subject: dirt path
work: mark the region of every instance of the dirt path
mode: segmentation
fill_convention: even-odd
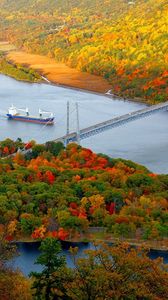
[[[111,87],[109,83],[104,79],[98,76],[93,75],[86,73],[81,72],[75,69],[69,67],[62,63],[58,63],[53,59],[44,56],[26,53],[22,51],[12,51],[8,53],[7,57],[10,61],[28,66],[32,67],[31,68],[39,71],[41,75],[45,76],[48,80],[54,83],[77,88],[96,92],[103,93],[107,92]]]

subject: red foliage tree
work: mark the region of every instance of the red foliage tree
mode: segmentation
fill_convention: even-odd
[[[77,205],[75,202],[71,202],[70,204],[70,208],[75,209],[77,209],[78,206]]]
[[[9,153],[9,149],[6,145],[3,149],[3,153],[6,155],[10,154]]]
[[[32,148],[32,144],[33,143],[29,142],[25,145],[25,149],[27,150]]]
[[[114,214],[115,210],[115,203],[112,202],[112,203],[106,205],[106,209],[109,213],[110,215]]]
[[[55,179],[55,177],[52,172],[48,170],[48,171],[45,172],[46,178],[47,176],[47,182],[48,180],[49,184],[53,184]]]
[[[58,233],[58,238],[61,240],[66,240],[67,239],[69,235],[68,231],[67,231],[63,228],[59,228]]]

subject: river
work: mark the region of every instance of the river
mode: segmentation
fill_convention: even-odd
[[[4,75],[0,75],[0,118],[1,122],[0,131],[0,140],[7,138],[17,139],[19,137],[26,141],[34,139],[40,143],[45,141],[52,140],[64,134],[66,130],[66,102],[70,101],[70,116],[71,122],[70,129],[74,132],[76,125],[75,102],[78,102],[79,107],[80,125],[80,129],[108,119],[134,111],[141,109],[146,106],[144,104],[110,98],[106,96],[45,84],[33,84],[17,81]],[[146,166],[154,172],[163,173],[168,173],[168,162],[167,158],[168,140],[168,112],[162,112],[144,119],[138,120],[120,127],[112,129],[98,135],[82,141],[82,146],[88,147],[97,152],[102,152],[116,158],[120,157],[133,160]],[[45,126],[21,122],[9,121],[4,117],[8,108],[12,104],[19,108],[28,106],[32,114],[36,114],[40,108],[54,113],[56,122],[54,126]],[[26,275],[33,270],[41,270],[40,266],[33,264],[39,253],[36,244],[20,244],[19,248],[21,255],[15,259],[14,265],[22,270]],[[68,251],[64,246],[63,252],[66,256],[68,265],[72,267],[72,262]],[[84,248],[89,248],[93,246],[89,244],[87,245],[80,245],[79,254],[81,254]],[[153,252],[152,257],[161,255],[157,252]],[[167,263],[167,254],[160,254],[165,257]]]
[[[76,126],[75,101],[79,104],[80,127],[81,129],[99,122],[143,108],[144,104],[110,98],[104,95],[100,95],[47,84],[34,84],[17,81],[4,75],[0,75],[0,118],[1,122],[0,131],[0,140],[7,138],[17,139],[19,137],[26,141],[33,139],[39,142],[43,142],[54,139],[66,133],[66,102],[70,101],[70,129],[74,131]],[[97,152],[102,152],[115,158],[120,157],[132,160],[148,167],[151,171],[159,173],[168,173],[168,162],[167,158],[168,140],[168,112],[162,112],[146,118],[132,122],[120,127],[109,130],[105,132],[82,141],[82,146],[88,147]],[[45,126],[14,121],[10,121],[3,117],[12,103],[17,107],[29,107],[31,114],[37,114],[39,108],[54,112],[56,122],[54,126]]]
[[[40,245],[40,243],[19,243],[18,246],[18,253],[19,255],[13,260],[11,264],[13,268],[18,268],[22,271],[24,275],[28,276],[31,271],[36,271],[38,272],[42,270],[42,266],[40,265],[34,264],[34,263],[41,252],[38,249]],[[74,266],[71,254],[70,255],[69,248],[70,246],[74,247],[78,246],[78,252],[77,257],[80,257],[84,255],[83,251],[86,250],[90,249],[94,249],[94,247],[92,243],[69,243],[63,242],[62,244],[62,248],[61,255],[65,256],[68,267],[72,267],[73,268]],[[168,255],[167,251],[161,251],[151,250],[149,254],[150,258],[154,259],[158,257],[162,257],[163,259],[164,263],[168,263]]]

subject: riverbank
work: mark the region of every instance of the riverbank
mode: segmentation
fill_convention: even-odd
[[[160,240],[159,241],[155,240],[144,240],[133,238],[128,238],[130,239],[119,237],[117,238],[109,234],[102,231],[100,232],[95,232],[90,233],[90,232],[83,234],[79,237],[76,237],[65,240],[63,242],[78,244],[83,243],[91,243],[96,242],[109,243],[116,244],[125,242],[131,246],[136,247],[143,247],[150,250],[161,251],[168,252],[168,239]],[[27,244],[32,243],[36,243],[40,241],[29,237],[23,237],[19,239],[14,241],[14,243],[23,243]]]
[[[46,78],[42,78],[39,73],[29,67],[24,67],[23,65],[16,63],[10,62],[7,58],[7,54],[12,51],[16,50],[16,48],[14,45],[10,44],[7,42],[0,42],[0,74],[6,75],[11,77],[19,81],[21,81],[33,83],[44,82]]]
[[[106,236],[102,237],[98,235],[95,235],[89,239],[87,240],[90,242],[94,240],[95,241],[108,243],[117,244],[123,242],[127,243],[131,246],[138,247],[144,247],[150,250],[164,251],[168,252],[168,240],[154,241],[156,240],[146,240],[130,239],[130,238],[128,239],[120,237],[121,238],[116,238],[109,234],[109,235],[107,234]]]
[[[11,63],[7,61],[5,56],[1,56],[0,59],[0,74],[1,74],[12,77],[13,78],[19,81],[34,83],[44,82],[41,76],[36,71],[29,68],[23,67],[22,65],[18,64]]]
[[[133,239],[118,238],[110,237],[106,238],[102,238],[94,236],[95,237],[90,238],[76,239],[67,240],[66,242],[80,243],[92,242],[105,243],[118,244],[123,242],[129,244],[130,246],[137,247],[143,247],[150,250],[161,251],[168,252],[168,240],[166,245],[163,244],[162,241],[149,241]]]
[[[117,94],[112,91],[112,87],[110,83],[101,76],[92,75],[88,73],[77,70],[69,67],[63,63],[57,63],[54,59],[41,55],[27,53],[23,51],[19,50],[13,45],[7,42],[0,42],[0,51],[4,53],[6,58],[6,62],[11,65],[11,69],[13,67],[15,71],[6,72],[5,70],[1,70],[1,74],[7,75],[19,80],[30,82],[44,82],[66,88],[69,88],[81,91],[85,90],[85,91],[89,93],[102,94],[106,94],[106,96],[110,98],[123,99],[123,97],[125,101],[133,101],[133,102],[149,104],[145,99],[139,97],[135,97],[132,99],[123,95]],[[33,78],[29,79],[27,76],[21,79],[17,74],[20,68],[27,70],[26,73],[34,71],[38,75]],[[18,64],[19,68],[16,68]]]
[[[68,87],[81,89],[89,91],[101,93],[105,93],[111,89],[111,86],[106,80],[99,76],[93,75],[83,72],[81,72],[75,69],[71,68],[67,66],[63,63],[58,63],[54,60],[45,56],[27,53],[22,51],[12,51],[7,54],[7,58],[10,62],[15,64],[19,64],[37,71],[37,72],[43,76],[52,83],[59,85],[64,85]]]
[[[22,51],[14,51],[12,50],[7,53],[6,57],[9,62],[14,65],[18,64],[28,69],[35,70],[41,77],[42,82],[44,81],[50,84],[53,84],[61,87],[74,89],[77,90],[82,91],[84,90],[89,93],[104,94],[110,98],[122,99],[122,100],[140,103],[147,104],[147,105],[154,104],[152,100],[148,101],[145,99],[138,97],[131,98],[127,96],[123,95],[119,93],[117,94],[113,92],[111,84],[101,76],[92,75],[88,73],[79,71],[79,70],[69,67],[63,63],[59,63],[52,59],[48,57],[41,55],[33,54]]]

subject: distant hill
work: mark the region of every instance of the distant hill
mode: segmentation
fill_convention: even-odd
[[[168,0],[134,0],[130,1],[124,0],[84,0],[80,1],[74,0],[49,0],[23,0],[13,1],[3,0],[0,5],[0,25],[2,29],[0,35],[0,39],[8,39],[26,51],[47,55],[65,63],[70,66],[87,72],[105,77],[111,84],[113,93],[130,97],[145,98],[147,101],[155,103],[167,100],[168,88]]]

